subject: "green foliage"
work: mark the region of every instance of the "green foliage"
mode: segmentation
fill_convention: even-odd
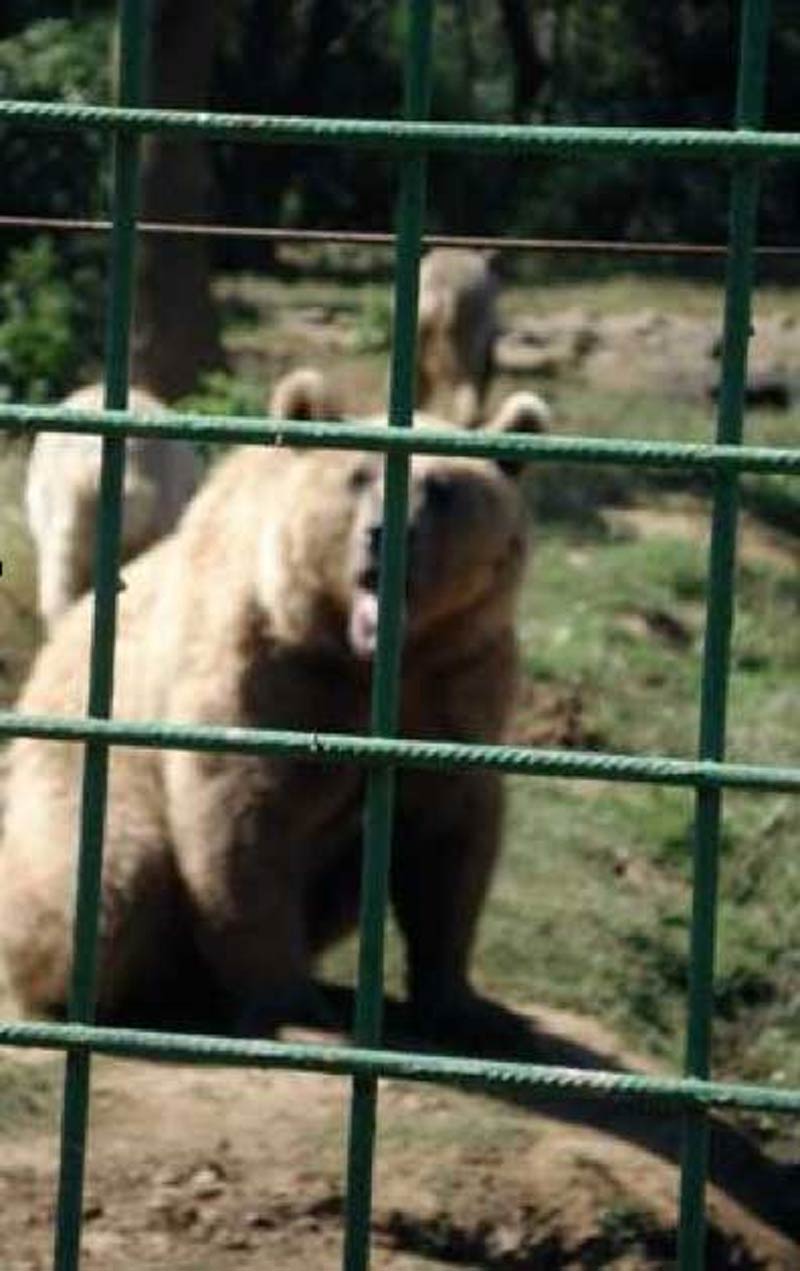
[[[557,5],[530,4],[531,26],[541,67],[541,83],[527,114],[530,122],[681,127],[731,127],[736,75],[737,7],[724,0],[691,0],[679,5],[647,6],[636,0],[563,0]],[[727,218],[728,172],[717,164],[647,162],[623,156],[568,162],[522,160],[518,157],[448,154],[434,157],[429,164],[429,220],[431,228],[460,232],[539,233],[619,237],[722,238]],[[407,14],[404,6],[332,0],[284,5],[270,1],[242,6],[236,37],[228,39],[217,107],[336,116],[395,116],[399,113]],[[225,214],[242,220],[271,219],[301,224],[385,228],[391,213],[396,167],[377,156],[326,150],[272,152],[267,159],[247,147],[218,152]],[[435,7],[433,119],[506,123],[513,117],[515,66],[521,51],[510,43],[498,0],[443,1]],[[775,0],[766,123],[774,129],[794,128],[800,106],[800,82],[796,73],[800,43],[800,10],[789,0]],[[765,173],[762,230],[766,239],[792,241],[799,173],[787,163]]]
[[[264,414],[263,391],[260,386],[224,371],[214,371],[203,374],[196,390],[173,404],[176,410],[214,416],[256,416]]]
[[[56,241],[6,232],[0,240],[0,394],[36,402],[56,397],[75,384],[99,354],[102,346],[102,288],[105,269],[103,242],[63,236]],[[105,172],[108,146],[106,140],[92,130],[66,134],[28,131],[15,125],[0,128],[4,167],[0,198],[0,212],[8,215],[65,217],[98,215],[106,210]],[[81,21],[51,18],[36,21],[13,36],[0,41],[0,97],[77,102],[104,102],[108,99],[110,16],[106,15]]]
[[[173,403],[174,410],[211,416],[258,416],[264,414],[264,398],[261,386],[224,371],[211,371],[202,375],[195,391]],[[206,464],[210,463],[227,448],[224,443],[198,442],[195,447]]]
[[[33,547],[20,495],[24,488],[29,449],[27,440],[6,438],[0,444],[0,540],[2,544],[3,584],[0,588],[0,631],[2,635],[2,655],[0,659],[0,707],[6,709],[10,707],[27,673],[33,651],[37,647],[42,635],[36,604],[36,573]],[[0,1121],[6,1117],[2,1092],[6,1089],[5,1077],[0,1064]],[[2,992],[2,977],[0,977],[0,996]]]
[[[109,21],[96,19],[82,23],[56,19],[46,19],[34,23],[17,35],[0,42],[0,91],[2,95],[46,100],[53,98],[74,102],[103,99],[108,96],[108,51]]]
[[[363,292],[363,305],[354,334],[354,342],[357,352],[381,352],[389,349],[391,343],[392,327],[392,302],[391,297],[384,288],[370,287]]]
[[[531,122],[728,128],[732,125],[736,75],[737,7],[724,0],[690,0],[680,5],[647,6],[636,0],[563,0],[557,5],[530,5],[530,18],[541,78],[526,115]],[[727,218],[728,172],[718,164],[655,162],[621,156],[575,162],[443,153],[429,163],[429,228],[456,231],[703,240],[723,237]],[[244,0],[227,11],[219,42],[212,109],[341,117],[396,117],[401,110],[406,14],[404,6],[340,0]],[[230,222],[383,229],[390,223],[396,184],[396,164],[380,155],[344,148],[270,148],[215,144],[216,214]],[[60,0],[15,0],[0,27],[17,33],[0,42],[0,96],[104,102],[109,94],[109,6]],[[514,82],[520,51],[511,44],[498,0],[442,0],[435,9],[433,119],[508,123],[514,111]],[[62,214],[96,212],[103,202],[106,141],[93,134],[38,134],[33,147],[28,133],[6,128],[0,136],[6,161],[0,211]],[[793,129],[800,109],[800,13],[795,0],[775,0],[766,109],[768,127]],[[792,241],[800,177],[795,164],[768,167],[764,175],[761,227],[765,241]],[[263,246],[234,241],[215,244],[217,259],[228,267],[263,267]]]
[[[50,1058],[39,1067],[21,1063],[15,1058],[4,1057],[0,1062],[0,1117],[4,1126],[23,1131],[35,1124],[40,1124],[55,1111],[60,1088],[60,1074],[57,1060]]]
[[[54,275],[55,259],[50,240],[41,237],[28,249],[20,249],[12,253],[0,293],[0,390],[5,398],[22,397],[32,401],[42,401],[56,394],[69,366],[71,349],[70,342],[71,296],[66,282]]]
[[[81,272],[77,271],[69,278],[49,238],[39,236],[28,248],[18,248],[10,254],[0,289],[0,398],[40,402],[60,397],[80,376],[80,369],[96,351],[98,335],[86,313],[87,294],[80,290]]]
[[[0,141],[4,162],[0,212],[18,215],[87,216],[104,211],[107,141],[91,129],[66,133],[36,132],[9,125],[0,128]],[[32,100],[104,103],[109,97],[110,49],[110,19],[105,16],[79,22],[51,19],[36,22],[13,37],[0,41],[0,97]]]

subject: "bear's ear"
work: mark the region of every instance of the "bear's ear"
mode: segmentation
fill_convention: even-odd
[[[340,409],[327,378],[320,372],[312,368],[301,367],[289,372],[280,379],[274,389],[269,404],[269,413],[272,418],[305,421],[339,421],[342,417]]]
[[[552,418],[552,412],[543,399],[535,393],[520,391],[512,394],[507,398],[493,418],[486,422],[483,426],[487,431],[506,434],[519,433],[542,433],[547,431]],[[518,475],[524,465],[524,460],[504,459],[499,461],[499,465],[503,471],[512,476]]]

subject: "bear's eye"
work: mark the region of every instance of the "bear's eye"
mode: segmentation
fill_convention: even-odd
[[[351,491],[356,492],[363,491],[370,483],[372,474],[370,468],[365,465],[361,465],[353,470],[349,475],[348,480],[348,486]]]

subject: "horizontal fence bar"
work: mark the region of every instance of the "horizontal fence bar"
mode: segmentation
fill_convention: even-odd
[[[729,250],[727,244],[664,241],[568,239],[554,239],[511,236],[427,234],[421,240],[425,247],[495,249],[502,251],[527,251],[539,253],[638,256],[692,256],[725,258]],[[393,233],[378,231],[350,231],[334,229],[306,229],[275,226],[269,227],[190,221],[138,221],[137,230],[145,235],[237,238],[275,242],[372,246],[393,248],[397,239]],[[24,229],[60,232],[106,233],[111,229],[111,222],[106,219],[65,217],[0,215],[0,229]],[[757,256],[773,258],[800,256],[800,246],[784,245],[763,245],[753,249]]]
[[[417,769],[484,769],[516,774],[689,787],[731,788],[770,792],[800,792],[800,768],[631,755],[553,750],[528,747],[385,738],[347,734],[121,721],[71,717],[34,716],[3,710],[0,714],[0,738],[23,737],[72,742],[101,739],[117,745],[139,748],[212,752],[216,751],[258,755],[275,754],[297,761],[356,764],[362,766],[393,765]]]
[[[800,159],[800,132],[666,128],[468,124],[324,118],[142,109],[28,101],[0,100],[0,122],[54,130],[89,129],[105,132],[201,136],[205,139],[310,146],[340,146],[370,148],[393,154],[412,151],[487,151],[574,156],[629,153],[687,160]]]
[[[293,421],[257,417],[197,415],[176,412],[147,419],[129,411],[106,411],[0,404],[0,428],[31,434],[38,431],[115,436],[157,437],[205,442],[288,445],[317,448],[456,455],[541,462],[597,463],[711,471],[720,470],[783,474],[800,472],[800,448],[762,447],[545,435],[493,435],[488,429],[426,428],[403,432],[368,423]]]
[[[521,1090],[552,1100],[570,1098],[609,1099],[667,1107],[732,1107],[789,1114],[800,1113],[800,1091],[745,1084],[650,1076],[624,1072],[454,1057],[310,1043],[293,1043],[55,1023],[0,1021],[0,1046],[57,1050],[80,1049],[122,1058],[148,1059],[185,1064],[223,1065],[229,1067],[284,1069],[350,1076],[357,1074],[400,1080],[452,1085],[477,1090]]]

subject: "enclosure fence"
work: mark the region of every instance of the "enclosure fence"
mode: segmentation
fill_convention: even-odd
[[[259,117],[145,109],[142,102],[147,0],[121,0],[119,105],[113,108],[1,101],[0,122],[56,131],[95,129],[113,138],[113,171],[105,410],[90,412],[0,404],[0,427],[30,432],[37,428],[104,437],[88,706],[85,720],[0,713],[0,736],[66,740],[85,745],[71,998],[67,1023],[0,1022],[0,1045],[66,1051],[54,1267],[59,1271],[78,1269],[92,1055],[96,1053],[189,1063],[347,1074],[352,1078],[343,1266],[354,1271],[369,1265],[371,1200],[378,1085],[386,1077],[480,1089],[521,1088],[553,1101],[566,1097],[629,1101],[651,1111],[680,1110],[684,1123],[678,1246],[680,1271],[700,1271],[704,1264],[709,1108],[722,1107],[800,1114],[800,1090],[715,1082],[710,1073],[717,879],[724,790],[800,791],[800,769],[726,763],[725,746],[739,477],[743,472],[799,473],[800,451],[742,445],[744,402],[760,172],[766,161],[800,161],[800,133],[769,133],[762,126],[769,21],[767,0],[743,0],[735,126],[731,131],[433,124],[427,121],[431,81],[433,0],[409,0],[403,120],[394,121]],[[382,1050],[383,950],[395,774],[398,767],[491,768],[505,773],[692,786],[696,798],[685,1076],[676,1079]],[[418,452],[524,458],[529,463],[623,464],[710,473],[713,490],[699,745],[694,761],[397,738],[399,665],[409,461]],[[625,153],[667,161],[700,160],[729,166],[731,186],[722,375],[715,440],[705,445],[556,437],[496,438],[457,430],[412,432],[418,262],[424,227],[427,155],[457,149],[566,157]],[[379,626],[369,737],[215,727],[193,728],[162,721],[136,725],[112,718],[113,665],[125,438],[129,436],[379,450],[386,453],[386,498],[380,581]],[[108,760],[112,745],[283,755],[362,765],[368,770],[354,1046],[331,1046],[114,1029],[94,1024],[94,988]],[[399,174],[389,427],[187,415],[144,420],[126,411],[139,150],[142,137],[155,132],[251,143],[363,147],[395,156]]]

